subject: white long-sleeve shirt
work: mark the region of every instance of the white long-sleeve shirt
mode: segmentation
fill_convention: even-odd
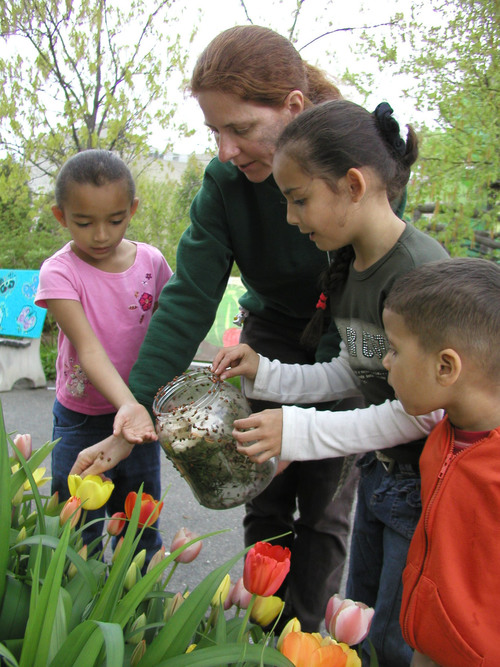
[[[321,459],[354,454],[363,454],[371,451],[389,448],[426,437],[432,429],[444,416],[444,410],[437,410],[426,415],[415,417],[408,415],[398,400],[386,400],[383,404],[347,411],[320,411],[313,408],[302,408],[292,405],[283,405],[283,424],[281,458],[288,461]],[[361,395],[358,379],[349,366],[346,348],[342,342],[339,356],[329,362],[310,365],[284,364],[261,356],[255,381],[244,379],[242,384],[245,395],[250,398],[286,403],[311,403],[342,399],[350,396]]]

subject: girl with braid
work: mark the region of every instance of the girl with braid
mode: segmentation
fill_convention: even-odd
[[[382,361],[389,348],[382,321],[383,304],[396,278],[416,266],[448,256],[438,242],[403,221],[393,212],[390,203],[405,187],[418,152],[416,135],[410,126],[405,141],[389,105],[382,102],[372,114],[354,103],[339,99],[307,109],[286,126],[278,141],[273,164],[273,175],[287,202],[287,220],[321,249],[335,254],[325,274],[316,313],[303,335],[307,345],[316,346],[323,329],[323,318],[328,307],[342,340],[339,356],[329,362],[310,365],[286,364],[260,356],[245,344],[221,350],[214,360],[213,371],[223,379],[242,374],[247,397],[286,403],[283,408],[256,413],[234,424],[240,451],[259,463],[277,454],[285,461],[318,459],[368,451],[358,463],[361,472],[351,548],[347,596],[376,608],[369,637],[376,650],[380,666],[403,667],[411,664],[412,650],[403,640],[399,622],[402,588],[401,577],[411,539],[421,511],[418,460],[425,438],[415,441],[415,418],[394,410],[395,396]],[[341,413],[323,412],[295,405],[345,398],[361,394],[369,408]],[[353,442],[350,451],[338,450],[337,430],[368,410],[374,414],[373,422],[362,420],[358,442]],[[441,418],[442,412],[427,416],[424,434]],[[392,419],[377,418],[378,410],[392,410]],[[369,665],[369,646],[363,646],[363,665]]]

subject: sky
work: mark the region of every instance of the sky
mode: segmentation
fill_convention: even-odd
[[[378,103],[385,100],[390,102],[400,123],[424,121],[416,112],[412,103],[402,92],[405,81],[393,77],[389,72],[385,74],[378,72],[375,62],[365,60],[361,62],[357,61],[351,51],[359,36],[362,27],[386,23],[396,11],[408,11],[411,0],[391,0],[383,3],[360,0],[332,0],[329,4],[323,0],[303,0],[296,33],[298,38],[295,44],[304,59],[322,68],[336,81],[345,97],[361,104],[365,102],[355,90],[348,88],[338,80],[338,75],[348,67],[354,72],[369,71],[376,73],[376,87],[366,102],[367,108],[375,107]],[[200,52],[219,32],[232,26],[249,22],[240,0],[218,0],[210,2],[203,0],[186,0],[178,3],[179,7],[189,6],[189,12],[182,11],[179,27],[181,34],[188,35],[195,22],[192,17],[198,12],[201,19],[197,35],[190,46],[190,62],[188,68],[190,73]],[[245,5],[253,23],[267,26],[287,36],[293,21],[293,13],[297,5],[297,0],[246,0]],[[183,97],[179,92],[180,117],[197,130],[191,138],[171,137],[175,152],[183,154],[194,152],[204,152],[207,147],[213,148],[214,144],[203,124],[203,116],[195,100]],[[326,36],[309,45],[308,43],[328,30],[338,30],[333,34]],[[384,27],[375,27],[370,31],[377,35],[388,34]]]

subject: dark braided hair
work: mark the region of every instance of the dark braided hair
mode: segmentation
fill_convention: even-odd
[[[399,125],[392,115],[393,110],[387,102],[379,104],[373,113],[352,102],[345,100],[336,100],[322,103],[306,110],[287,125],[277,143],[277,152],[281,152],[293,159],[304,172],[313,178],[323,179],[335,193],[338,181],[352,168],[372,167],[386,186],[388,200],[393,201],[400,197],[409,179],[411,167],[418,155],[418,141],[414,131],[409,125],[406,141],[401,138]],[[329,267],[321,279],[322,294],[329,296],[340,293],[345,285],[350,267],[354,259],[354,248],[350,245],[337,250]],[[325,305],[325,300],[320,299],[316,312],[303,334],[302,341],[307,346],[316,347],[323,332]]]

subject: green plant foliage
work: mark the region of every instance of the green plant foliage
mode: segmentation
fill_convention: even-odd
[[[436,206],[430,219],[422,217],[417,224],[437,235],[453,255],[470,254],[478,244],[478,230],[490,239],[489,256],[498,259],[498,248],[494,242],[500,232],[496,196],[500,181],[499,130],[498,111],[500,100],[498,2],[494,0],[446,0],[434,5],[417,0],[402,20],[394,23],[389,38],[377,40],[376,35],[365,35],[359,51],[377,60],[381,70],[389,68],[395,75],[402,74],[413,83],[404,91],[415,103],[417,111],[431,112],[436,121],[435,127],[419,127],[421,142],[420,158],[409,189],[408,212],[426,203],[432,203]],[[366,84],[361,77],[357,82],[361,91]]]
[[[166,166],[163,175],[151,177],[148,172],[144,173],[137,178],[137,191],[140,201],[138,209],[130,224],[128,237],[134,240],[150,243],[161,250],[174,271],[176,264],[176,250],[180,237],[190,222],[189,211],[192,199],[200,187],[202,182],[204,166],[193,154],[189,159],[179,181],[175,181],[169,172]]]

